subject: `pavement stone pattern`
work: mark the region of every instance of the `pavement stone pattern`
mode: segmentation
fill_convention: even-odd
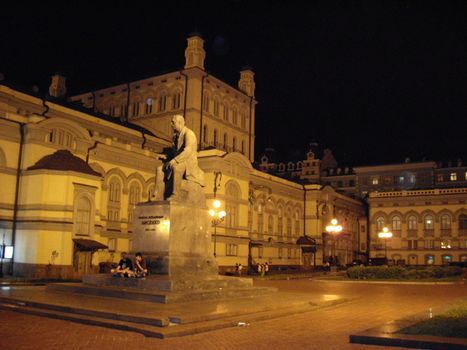
[[[200,349],[207,350],[240,349],[244,350],[303,349],[392,349],[387,347],[371,346],[349,343],[349,335],[382,324],[391,320],[402,318],[453,302],[467,295],[467,284],[447,285],[436,285],[355,284],[332,282],[323,282],[307,279],[300,280],[256,281],[254,285],[276,287],[280,290],[320,296],[325,299],[332,299],[336,297],[357,298],[348,303],[318,310],[254,323],[241,327],[227,328],[189,336],[165,339],[147,338],[140,334],[80,324],[8,311],[0,311],[0,349],[87,349],[111,350],[128,349]]]

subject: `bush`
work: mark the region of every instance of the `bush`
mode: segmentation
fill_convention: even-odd
[[[455,266],[434,266],[426,268],[405,268],[398,266],[392,266],[388,267],[384,266],[356,266],[348,269],[347,274],[348,278],[353,279],[408,279],[416,279],[439,278],[458,276],[462,275],[463,271],[461,267]]]

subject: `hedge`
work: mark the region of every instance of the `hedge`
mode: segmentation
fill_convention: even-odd
[[[347,272],[347,276],[351,279],[416,279],[439,278],[452,277],[462,275],[463,271],[461,267],[453,266],[443,267],[439,266],[435,266],[424,268],[405,268],[398,266],[356,266],[348,269]]]

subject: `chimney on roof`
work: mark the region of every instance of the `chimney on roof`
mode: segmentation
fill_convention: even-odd
[[[49,89],[49,95],[57,98],[61,98],[65,96],[66,94],[66,77],[63,76],[57,73],[56,74],[52,76],[51,85],[50,83]]]

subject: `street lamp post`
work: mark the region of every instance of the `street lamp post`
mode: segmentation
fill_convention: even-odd
[[[342,230],[343,229],[341,225],[338,225],[338,223],[337,219],[332,219],[330,225],[326,226],[325,231],[329,234],[333,236],[333,250],[332,254],[333,264],[336,265],[336,255],[335,257],[336,251],[336,238],[337,236]]]
[[[209,210],[209,213],[212,219],[211,220],[212,224],[214,227],[214,257],[216,257],[217,235],[216,229],[218,225],[224,221],[226,214],[227,213],[223,210],[219,210],[221,209],[221,203],[219,200],[215,199],[213,202],[213,208]]]
[[[380,239],[384,239],[385,245],[385,254],[386,264],[387,262],[387,240],[391,238],[392,238],[393,234],[389,230],[387,227],[383,227],[382,231],[378,233],[378,236]]]

